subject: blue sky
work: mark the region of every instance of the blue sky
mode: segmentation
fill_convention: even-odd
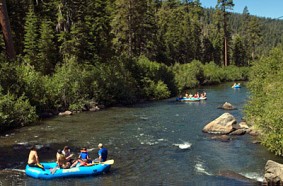
[[[272,18],[278,18],[282,16],[283,16],[283,0],[233,0],[233,1],[235,5],[232,11],[238,13],[242,13],[245,6],[247,6],[250,14],[253,15],[261,17]],[[217,3],[217,0],[200,0],[202,7],[206,7],[207,8],[212,7],[214,8]],[[283,19],[283,17],[279,19]]]

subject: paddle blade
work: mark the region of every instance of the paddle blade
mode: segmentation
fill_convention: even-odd
[[[110,165],[114,164],[114,160],[112,159],[113,160],[108,160],[104,162],[101,163],[105,164],[110,164]]]

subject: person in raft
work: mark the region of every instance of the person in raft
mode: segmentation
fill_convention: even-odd
[[[71,166],[70,162],[68,162],[65,155],[63,154],[61,149],[58,149],[56,155],[56,161],[57,165],[61,168],[66,169],[70,168],[70,164]]]
[[[94,161],[94,163],[98,163],[105,162],[107,159],[108,154],[108,150],[104,147],[103,148],[103,144],[101,143],[99,143],[98,146],[99,149],[98,154],[98,159],[97,157]]]
[[[83,166],[89,164],[87,163],[91,163],[91,160],[88,154],[87,148],[85,147],[84,146],[81,150],[79,155],[78,160],[75,161],[71,166],[71,167],[75,167],[76,166],[79,161],[80,163],[80,165]]]
[[[74,161],[73,156],[75,154],[71,153],[70,147],[69,146],[65,146],[62,151],[62,153],[65,157],[66,161],[70,162],[70,164],[74,163],[75,159]]]
[[[37,153],[37,149],[35,145],[33,145],[30,149],[30,151],[28,159],[28,165],[31,167],[38,167],[44,170],[44,166],[39,163],[39,158]]]

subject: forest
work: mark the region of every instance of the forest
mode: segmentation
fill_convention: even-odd
[[[228,81],[251,80],[250,88],[258,97],[252,97],[250,104],[252,108],[246,107],[247,116],[257,124],[259,112],[267,107],[264,103],[258,104],[257,99],[266,96],[267,92],[259,92],[259,77],[261,73],[269,73],[276,76],[271,70],[279,65],[283,59],[276,55],[276,47],[282,54],[283,20],[252,16],[246,6],[241,14],[229,12],[233,9],[234,4],[232,0],[215,0],[215,8],[205,9],[198,0],[89,0],[55,0],[51,1],[35,0],[4,0],[1,6],[0,22],[3,34],[0,43],[0,132],[19,127],[36,123],[46,113],[55,114],[64,110],[81,111],[88,110],[91,103],[108,106],[115,105],[130,105],[145,100],[160,100],[181,94],[188,89],[203,85],[217,84]],[[270,72],[260,72],[261,67],[269,68]],[[268,82],[271,77],[262,75]],[[263,126],[260,119],[259,126]],[[266,65],[265,61],[271,62]]]

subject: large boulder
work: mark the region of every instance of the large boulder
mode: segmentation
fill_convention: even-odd
[[[236,129],[240,127],[237,124],[237,122],[234,116],[229,113],[224,113],[219,117],[214,120],[206,125],[203,129],[202,131],[206,133],[226,134],[228,134],[235,130]]]
[[[283,184],[283,164],[281,164],[271,160],[268,160],[265,166],[265,172],[264,177],[266,182],[272,184]]]

